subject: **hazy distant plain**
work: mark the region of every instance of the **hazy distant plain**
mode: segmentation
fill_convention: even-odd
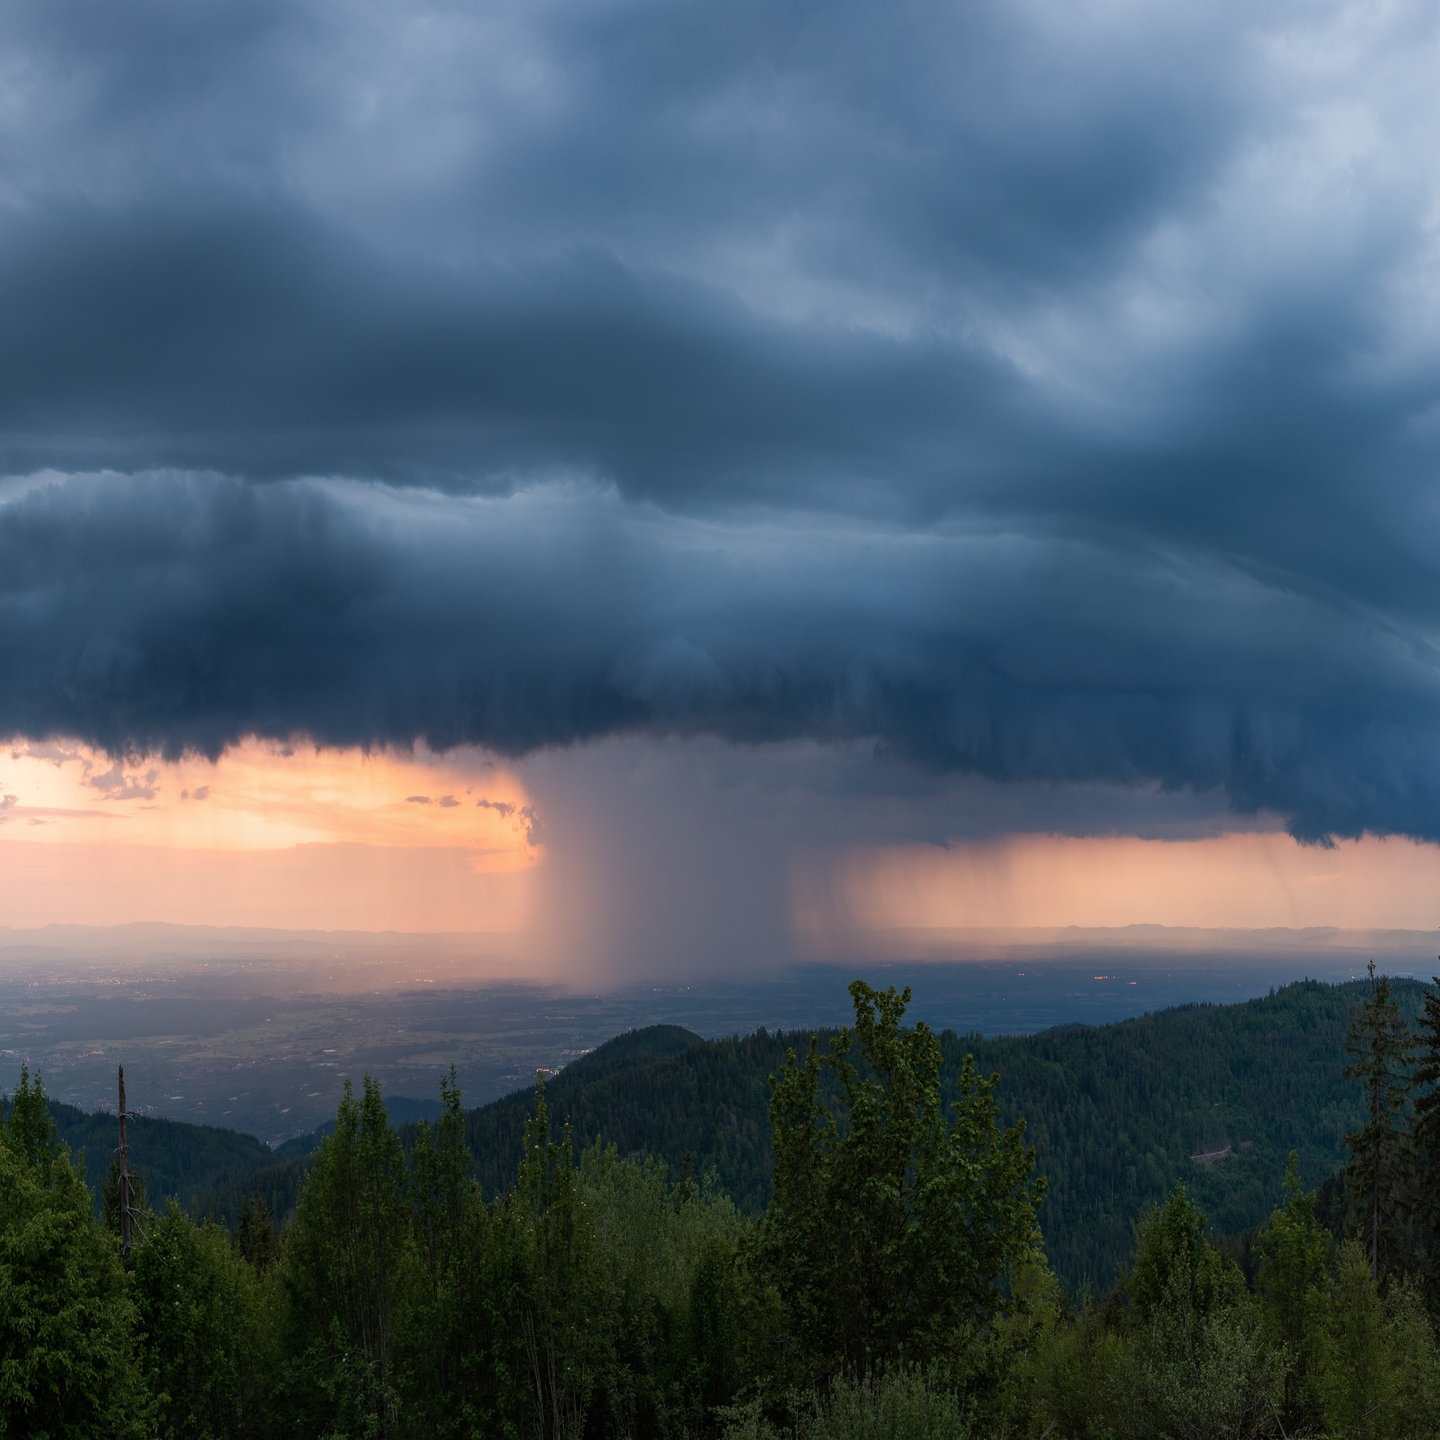
[[[129,1105],[142,1112],[236,1128],[273,1142],[306,1132],[333,1114],[344,1080],[372,1072],[389,1095],[435,1100],[441,1076],[455,1064],[466,1103],[479,1103],[532,1083],[538,1069],[553,1070],[618,1033],[652,1023],[679,1023],[707,1036],[841,1024],[850,1016],[845,985],[859,974],[880,984],[913,985],[913,1017],[960,1032],[1021,1033],[1072,1022],[1101,1023],[1180,1003],[1240,1000],[1304,975],[1337,981],[1360,973],[1372,953],[1390,973],[1430,976],[1433,946],[1424,931],[1342,936],[1335,932],[1171,933],[1144,926],[1122,931],[877,938],[877,952],[678,983],[635,985],[598,994],[528,980],[481,937],[341,935],[138,926],[104,930],[0,931],[0,1088],[11,1089],[23,1061],[41,1072],[52,1097],[89,1109],[114,1108],[116,1065],[125,1064]]]

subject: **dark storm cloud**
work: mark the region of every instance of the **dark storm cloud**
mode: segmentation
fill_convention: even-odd
[[[1222,789],[1239,812],[1277,811],[1306,839],[1374,830],[1438,837],[1440,687],[1433,648],[1419,634],[1201,556],[1110,550],[1087,541],[1023,537],[994,527],[936,527],[927,533],[836,522],[801,535],[783,518],[740,523],[677,519],[594,487],[560,486],[485,500],[301,481],[258,488],[212,477],[65,480],[38,487],[0,511],[0,731],[76,736],[113,750],[218,751],[241,736],[306,734],[324,745],[422,741],[438,749],[470,741],[510,755],[620,732],[709,733],[736,742],[873,737],[909,764],[1000,779]]]
[[[333,743],[478,742],[510,755],[620,733],[712,734],[733,742],[874,742],[918,773],[1220,794],[1239,813],[1274,812],[1306,839],[1374,831],[1440,838],[1440,694],[1436,682],[1440,301],[1434,277],[1436,22],[1422,7],[1363,17],[1293,6],[1023,5],[498,4],[490,7],[152,4],[11,7],[0,115],[0,559],[0,733],[210,755],[247,732]]]
[[[27,52],[6,176],[18,198],[0,246],[0,462],[9,468],[179,465],[267,476],[341,472],[482,488],[549,465],[595,470],[625,490],[681,504],[817,496],[825,505],[910,506],[927,514],[1001,493],[1020,505],[1037,486],[1047,507],[1062,454],[1083,471],[1115,463],[1015,365],[1006,307],[1051,302],[1058,286],[1105,284],[1166,205],[1187,206],[1244,135],[1259,98],[1242,90],[1244,26],[1160,20],[1049,28],[1001,7],[898,6],[881,25],[867,7],[499,6],[484,20],[426,8],[335,13],[323,6],[190,9],[154,3],[118,24],[110,13],[21,6],[16,31]]]
[[[1020,402],[1020,388],[998,359],[975,348],[874,338],[835,328],[807,332],[763,318],[688,282],[633,275],[608,255],[586,254],[457,277],[421,264],[398,271],[341,237],[282,213],[110,216],[89,209],[12,226],[0,244],[0,303],[7,317],[0,349],[0,462],[13,472],[43,465],[214,466],[252,476],[344,472],[486,489],[511,483],[516,471],[565,465],[614,476],[630,490],[686,501],[834,488],[835,479],[887,476],[898,454],[914,450],[915,482],[928,488],[957,465],[934,454],[938,440]]]

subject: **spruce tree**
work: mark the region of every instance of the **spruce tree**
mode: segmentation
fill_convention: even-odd
[[[135,1360],[136,1316],[117,1247],[94,1218],[92,1198],[66,1147],[60,1144],[40,1080],[23,1070],[8,1119],[0,1119],[0,1436],[85,1440],[139,1440],[153,1434],[153,1402]]]
[[[282,1276],[289,1299],[287,1344],[292,1358],[294,1390],[315,1413],[305,1423],[319,1433],[392,1433],[397,1413],[397,1379],[393,1364],[399,1303],[410,1255],[410,1234],[403,1149],[391,1125],[376,1081],[366,1074],[358,1103],[347,1079],[332,1133],[323,1140],[306,1178],[294,1224],[288,1232],[282,1258]]]
[[[1354,1205],[1363,1218],[1359,1226],[1369,1258],[1373,1279],[1378,1281],[1383,1261],[1393,1261],[1403,1206],[1408,1155],[1404,1119],[1410,1092],[1409,1064],[1411,1051],[1409,1032],[1392,997],[1388,977],[1377,974],[1373,959],[1369,964],[1370,993],[1353,1016],[1345,1048],[1351,1060],[1343,1073],[1362,1082],[1365,1107],[1365,1123],[1344,1138],[1352,1154],[1346,1168],[1346,1183]]]
[[[1412,1133],[1417,1155],[1432,1169],[1440,1165],[1440,977],[1432,977],[1435,988],[1425,991],[1422,1010],[1418,1019],[1413,1076],[1415,1120]]]

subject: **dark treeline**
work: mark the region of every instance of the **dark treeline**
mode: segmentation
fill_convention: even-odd
[[[143,1159],[143,1168],[150,1190],[158,1196],[190,1196],[232,1185],[246,1192],[257,1172],[273,1164],[273,1153],[262,1140],[233,1130],[134,1114],[129,1119],[130,1145]],[[51,1100],[49,1106],[59,1137],[63,1140],[89,1186],[99,1198],[115,1144],[115,1115],[84,1112],[75,1107]]]
[[[0,1133],[0,1435],[681,1437],[946,1437],[1433,1436],[1440,1428],[1440,1362],[1434,1316],[1440,1219],[1431,1205],[1440,1133],[1440,990],[1427,992],[1416,1029],[1383,979],[1374,977],[1345,1021],[1349,1055],[1335,1083],[1351,1095],[1344,1199],[1332,1234],[1295,1160],[1241,1266],[1218,1246],[1194,1185],[1135,1215],[1120,1280],[1103,1294],[1068,1298],[1047,1259],[1039,1221],[1059,1186],[1039,1174],[1030,1131],[1004,1113],[999,1083],[923,1026],[903,1023],[908,996],[854,985],[855,1026],[778,1056],[767,1087],[767,1204],[750,1218],[700,1165],[631,1157],[600,1141],[578,1146],[545,1088],[531,1100],[515,1180],[490,1194],[478,1181],[454,1079],[442,1086],[443,1114],[402,1140],[373,1081],[347,1096],[307,1169],[292,1220],[277,1228],[263,1199],[252,1197],[234,1230],[194,1220],[173,1203],[140,1212],[128,1259],[114,1234],[118,1196],[107,1195],[102,1218],[59,1136],[39,1082],[24,1073]],[[1182,1144],[1235,1149],[1249,1076],[1233,1076],[1237,1110]],[[1115,1061],[1114,1082],[1138,1095],[1150,1081]],[[1072,1075],[1069,1104],[1100,1105]],[[635,1072],[612,1053],[601,1082]]]

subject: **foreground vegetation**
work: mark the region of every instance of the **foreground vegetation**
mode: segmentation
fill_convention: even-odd
[[[1440,1365],[1433,1320],[1437,1218],[1430,1210],[1440,1118],[1440,992],[1428,998],[1417,1037],[1378,978],[1352,1016],[1348,1082],[1364,1105],[1349,1142],[1349,1200],[1332,1235],[1295,1164],[1266,1224],[1228,1255],[1214,1245],[1203,1210],[1184,1186],[1138,1217],[1122,1279],[1107,1294],[1070,1301],[1048,1264],[1038,1221],[1045,1195],[1025,1130],[1002,1115],[994,1081],[964,1062],[947,1075],[947,1044],[903,1015],[909,995],[854,985],[855,1026],[779,1060],[768,1103],[774,1175],[764,1213],[748,1219],[711,1178],[592,1142],[578,1153],[542,1089],[531,1104],[516,1181],[491,1199],[478,1183],[454,1080],[443,1086],[444,1114],[403,1144],[372,1081],[344,1099],[282,1234],[253,1199],[235,1230],[191,1219],[173,1203],[139,1216],[133,1254],[121,1258],[113,1194],[102,1219],[57,1132],[39,1082],[24,1074],[0,1135],[0,1436],[568,1436],[821,1437],[1431,1436],[1440,1431]]]

